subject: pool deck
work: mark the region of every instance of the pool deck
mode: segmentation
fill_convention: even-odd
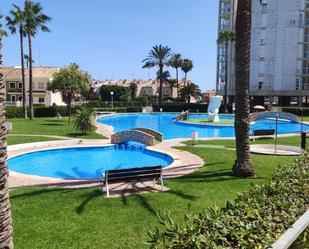
[[[163,172],[164,179],[180,177],[181,176],[191,173],[204,165],[203,159],[189,152],[176,149],[175,147],[182,146],[186,146],[181,142],[191,140],[190,138],[178,138],[166,140],[154,146],[147,147],[147,149],[167,154],[171,156],[174,160],[172,164],[164,169]],[[22,174],[11,171],[8,182],[9,188],[13,188],[29,186],[63,187],[64,188],[100,188],[100,181],[96,179],[80,179],[72,180],[56,178],[44,177],[39,176]],[[110,139],[70,139],[63,137],[65,140],[52,141],[22,144],[8,146],[8,154],[9,158],[26,153],[50,149],[60,148],[81,147],[106,146],[110,145]],[[159,185],[153,186],[153,182],[144,182],[142,183],[126,183],[111,185],[111,196],[117,196],[129,193],[142,192],[149,192],[158,191],[161,189]],[[97,130],[96,132],[103,135],[108,138],[113,134],[113,127],[96,122]],[[283,137],[295,135],[295,134],[279,135],[278,137]],[[201,138],[198,140],[214,140],[214,138]],[[218,139],[236,139],[233,137],[227,138],[215,138]],[[96,119],[106,116],[111,116],[109,115],[100,115]],[[167,191],[169,189],[165,187],[163,191]]]
[[[164,179],[171,178],[175,178],[190,173],[204,165],[204,161],[199,157],[191,153],[173,148],[174,147],[184,145],[180,143],[185,139],[176,139],[172,140],[167,140],[154,146],[147,147],[147,149],[167,154],[171,156],[174,160],[172,164],[163,170],[163,175]],[[9,181],[8,179],[9,188],[13,188],[29,186],[63,187],[64,188],[100,188],[100,181],[96,179],[80,179],[74,180],[55,178],[37,176],[18,173],[10,171]],[[75,139],[70,140],[52,141],[33,143],[23,144],[8,146],[8,154],[9,158],[26,153],[50,149],[61,148],[82,147],[105,146],[111,145],[108,139],[97,140]],[[145,182],[132,184],[130,183],[116,184],[111,186],[111,195],[117,196],[124,193],[129,193],[136,192],[136,186],[139,192],[159,191],[162,188],[158,185],[154,186],[152,182]],[[168,191],[165,187],[163,191]]]

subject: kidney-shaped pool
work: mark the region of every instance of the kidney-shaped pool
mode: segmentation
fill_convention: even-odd
[[[29,153],[13,157],[8,160],[9,169],[15,172],[32,175],[68,179],[98,179],[105,170],[114,169],[119,169],[135,167],[157,166],[160,165],[165,167],[171,164],[173,160],[169,155],[144,149],[137,149],[133,146],[132,149],[118,149],[111,146],[106,146],[102,147],[82,147],[58,149],[47,150]]]

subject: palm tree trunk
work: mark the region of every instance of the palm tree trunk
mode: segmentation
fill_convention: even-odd
[[[32,45],[31,36],[32,35],[28,34],[28,38],[29,54],[29,101],[30,117],[31,121],[34,117],[33,102],[33,86],[32,69]]]
[[[160,78],[159,93],[159,105],[160,107],[163,99],[163,67],[164,66],[160,65],[160,70],[159,68],[160,72]]]
[[[27,114],[26,97],[25,80],[25,72],[24,59],[23,42],[23,29],[21,26],[20,31],[20,48],[21,58],[22,76],[22,100],[23,104],[24,118],[27,118]]]
[[[250,121],[249,116],[250,112],[249,89],[250,52],[251,30],[251,0],[238,0],[238,5],[236,21],[236,81],[235,88],[236,92],[235,101],[235,122],[236,144],[236,152],[237,158],[233,167],[233,175],[241,177],[251,177],[255,175],[255,171],[250,156],[250,144],[249,131]]]
[[[176,78],[177,90],[177,94],[176,95],[178,99],[179,96],[179,85],[178,72],[178,67],[176,67]]]
[[[185,87],[187,84],[187,72],[185,72]]]
[[[228,42],[225,42],[225,53],[226,51],[225,60],[225,77],[224,94],[224,112],[226,113],[228,112],[227,107],[227,87],[228,73],[227,75],[228,67]]]
[[[13,249],[13,232],[11,216],[9,196],[8,187],[8,174],[9,174],[6,162],[7,155],[6,150],[6,129],[4,125],[5,120],[4,101],[5,95],[5,91],[2,70],[2,55],[1,51],[2,47],[2,35],[0,31],[0,248]]]

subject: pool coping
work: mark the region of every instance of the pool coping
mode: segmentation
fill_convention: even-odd
[[[95,124],[97,129],[96,132],[110,139],[112,137],[110,136],[114,134],[114,127],[109,125],[108,125],[98,122],[98,119],[106,117],[118,115],[142,114],[144,113],[113,113],[111,114],[101,115],[97,115],[95,120]],[[235,136],[233,137],[200,137],[197,139],[203,141],[212,140],[234,140]],[[296,136],[300,134],[300,132],[296,133],[278,134],[277,136],[278,138],[283,137],[289,137]],[[183,141],[192,140],[191,138],[180,138],[164,139],[164,137],[163,136],[164,141],[179,139],[182,139]],[[152,112],[155,114],[160,114],[161,112]],[[250,135],[250,139],[254,139],[255,137]],[[225,127],[223,126],[214,126],[217,127]],[[272,136],[264,136],[267,137],[274,137]],[[169,114],[165,112],[161,113]],[[185,123],[189,125],[191,123]],[[224,126],[227,127],[232,127],[230,126]],[[309,122],[308,120],[308,124],[309,126]],[[302,123],[306,124],[305,122]],[[173,113],[175,112],[170,112]]]
[[[188,152],[181,151],[171,147],[177,146],[183,139],[174,142],[169,140],[165,143],[163,142],[154,146],[147,146],[146,149],[150,151],[157,152],[169,156],[173,159],[172,163],[163,169],[163,175],[164,179],[178,177],[189,173],[204,165],[204,161],[197,156]],[[10,170],[9,171],[9,189],[13,188],[29,186],[50,186],[72,188],[79,188],[100,187],[100,179],[67,179],[33,175],[20,173]],[[27,145],[27,148],[22,148],[19,150],[14,149],[13,151],[11,146],[8,146],[8,159],[25,154],[30,153],[56,149],[96,147],[101,147],[114,146],[107,140],[101,140],[99,144],[92,141],[82,140],[74,140],[62,140],[60,145],[57,141],[41,142],[21,144],[19,146]]]

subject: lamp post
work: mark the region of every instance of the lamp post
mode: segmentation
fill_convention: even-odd
[[[114,92],[112,91],[110,92],[111,98],[111,107],[113,110],[113,98]]]

